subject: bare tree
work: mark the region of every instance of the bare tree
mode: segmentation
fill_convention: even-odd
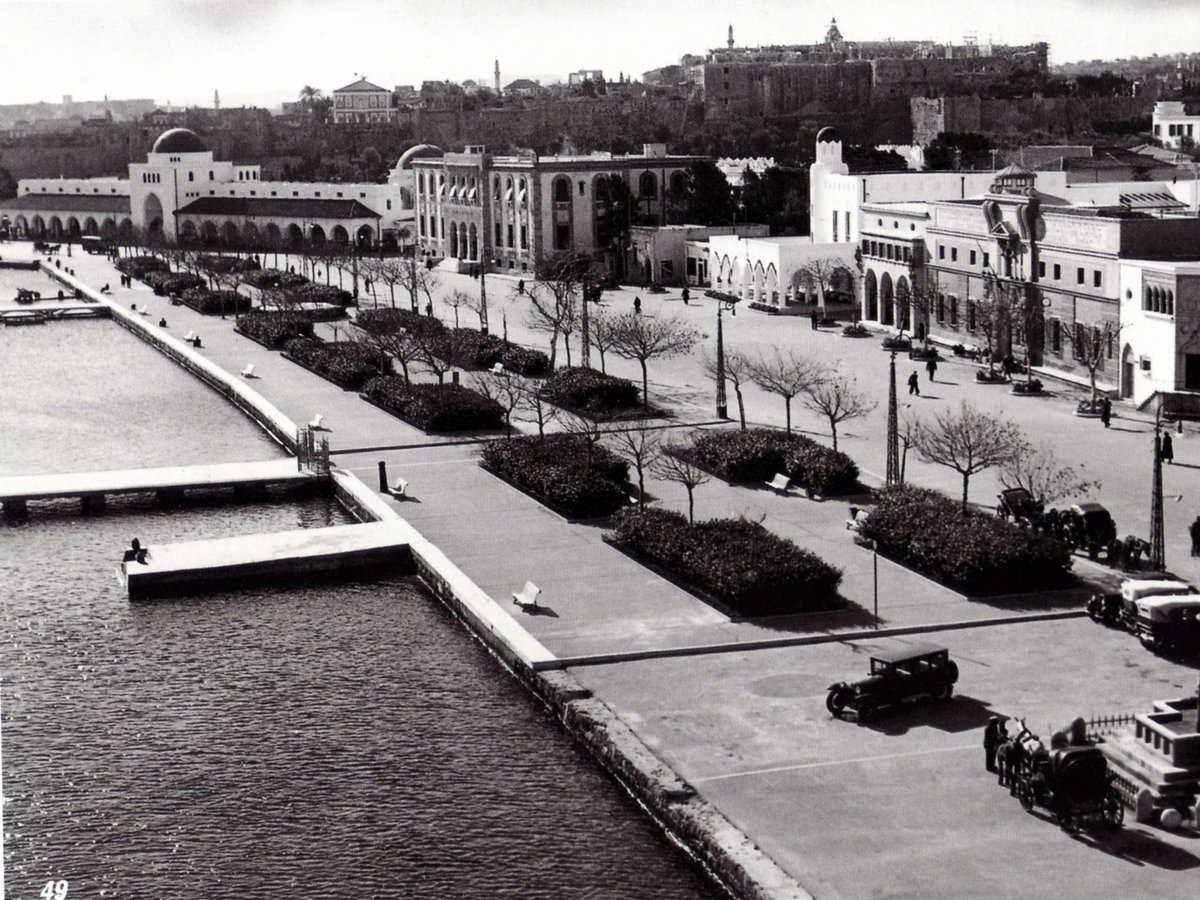
[[[443,384],[446,372],[453,368],[452,363],[444,359],[441,354],[445,351],[445,343],[442,337],[440,328],[414,328],[409,330],[415,345],[413,359],[425,367],[429,372],[437,377],[439,384]]]
[[[460,289],[455,289],[443,298],[443,302],[450,306],[454,313],[454,321],[456,329],[460,327],[459,313],[459,309],[465,306],[469,307],[470,295],[466,292]]]
[[[439,282],[435,272],[418,264],[415,254],[405,259],[393,257],[379,261],[385,263],[379,270],[382,274],[378,276],[388,287],[400,286],[408,293],[412,312],[420,312],[420,300],[423,295],[427,304],[432,302],[432,293],[438,286]],[[394,277],[394,282],[387,280]],[[394,289],[392,293],[394,306]]]
[[[479,325],[481,332],[485,325],[486,309],[485,302],[482,296],[479,294],[463,292],[465,298],[463,305],[476,314],[479,320]],[[506,322],[505,325],[505,340],[507,340],[506,333]]]
[[[732,383],[738,407],[740,427],[744,432],[747,428],[743,391],[743,387],[752,381],[751,359],[739,353],[726,350],[723,371],[726,378]],[[705,375],[715,382],[718,376],[718,369],[716,353],[705,348],[701,353],[700,360]]]
[[[911,416],[905,415],[900,417],[898,424],[898,436],[901,446],[901,453],[899,477],[899,484],[904,485],[906,477],[906,465],[908,452],[913,446],[918,420]]]
[[[704,335],[699,331],[676,317],[660,315],[654,318],[631,312],[618,315],[613,321],[615,338],[612,349],[619,357],[638,361],[641,369],[643,393],[643,409],[649,410],[648,389],[648,361],[652,359],[669,358],[688,353]]]
[[[827,296],[833,287],[835,278],[840,271],[844,271],[853,280],[851,265],[841,259],[834,257],[822,257],[812,259],[805,263],[799,270],[801,274],[807,277],[816,289],[821,318],[825,318]]]
[[[521,406],[526,390],[523,376],[504,370],[499,372],[472,373],[472,382],[476,391],[486,398],[497,402],[504,411],[506,440],[512,433],[511,418],[513,413]]]
[[[594,310],[590,316],[589,329],[589,338],[591,346],[598,351],[600,360],[601,372],[606,373],[605,363],[605,353],[612,349],[616,341],[615,317],[601,310]]]
[[[984,470],[1011,462],[1026,444],[1018,426],[1005,420],[988,415],[964,402],[957,411],[950,410],[937,414],[932,423],[922,421],[916,424],[912,442],[919,455],[926,461],[956,470],[962,478],[962,511],[967,511],[969,482],[972,476]]]
[[[679,443],[673,443],[665,446],[652,467],[653,473],[662,480],[680,484],[686,489],[688,498],[688,514],[689,524],[694,524],[694,490],[712,479],[706,472],[684,459],[678,454],[684,450],[687,445]]]
[[[1101,488],[1101,480],[1090,477],[1084,465],[1072,466],[1059,464],[1052,446],[1045,444],[1034,446],[1024,443],[1013,456],[1001,465],[998,478],[1005,488],[1023,488],[1042,503],[1051,503],[1067,497],[1084,494]]]
[[[542,255],[537,261],[535,269],[535,280],[527,292],[530,311],[529,325],[535,329],[550,335],[550,367],[554,367],[556,361],[557,343],[560,334],[565,334],[568,365],[570,357],[569,334],[575,329],[579,315],[576,292],[587,286],[592,262],[586,254],[565,252]]]
[[[878,406],[858,390],[856,381],[841,375],[830,374],[806,386],[801,396],[802,403],[811,410],[822,415],[829,421],[831,432],[833,450],[838,451],[837,426],[844,421],[865,416]]]
[[[637,475],[639,495],[639,506],[644,507],[646,495],[644,483],[646,473],[655,463],[661,454],[662,438],[660,429],[648,427],[643,421],[619,429],[611,434],[618,453],[627,458],[633,466]]]
[[[1098,373],[1115,347],[1119,346],[1119,337],[1122,327],[1116,320],[1107,319],[1097,324],[1091,325],[1076,321],[1071,329],[1063,329],[1064,338],[1072,345],[1074,357],[1081,362],[1088,372],[1091,392],[1091,406],[1096,407],[1099,392],[1096,383]]]
[[[765,352],[754,358],[749,365],[751,377],[761,388],[782,398],[785,404],[787,434],[791,435],[791,403],[794,398],[820,379],[819,369],[810,361],[801,357],[792,349],[784,350],[776,345],[770,352]]]
[[[546,426],[560,417],[562,410],[545,400],[541,392],[541,384],[535,380],[522,378],[519,383],[520,392],[521,396],[517,408],[530,414],[537,425],[539,436],[544,436]]]
[[[410,382],[410,366],[422,360],[425,347],[418,335],[420,329],[371,323],[370,327],[364,326],[361,319],[356,318],[353,323],[359,334],[357,341],[378,351],[387,357],[394,358],[399,365],[405,382]]]

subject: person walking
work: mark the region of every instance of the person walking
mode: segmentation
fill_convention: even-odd
[[[635,314],[640,315],[641,313],[641,303],[640,296],[635,296],[633,303],[633,307]]]
[[[1111,419],[1111,401],[1109,397],[1105,396],[1102,400],[1100,418],[1105,428],[1109,428]]]
[[[908,380],[909,394],[920,396],[919,383],[919,379],[917,371],[913,370]]]
[[[1000,745],[1006,741],[1008,737],[1006,728],[1003,718],[999,716],[991,716],[984,731],[983,742],[985,753],[985,767],[988,772],[996,772],[996,754]]]
[[[684,287],[681,294],[684,305],[689,305],[690,294],[688,288]]]
[[[935,381],[935,376],[937,369],[937,363],[936,358],[931,357],[926,364],[927,371],[929,380],[931,383]]]
[[[1169,465],[1173,462],[1173,441],[1169,432],[1164,432],[1162,436],[1160,447],[1160,458]]]

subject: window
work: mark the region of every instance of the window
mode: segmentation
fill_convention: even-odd
[[[976,264],[976,251],[971,250],[969,256],[969,261],[972,266]]]
[[[945,297],[943,294],[939,293],[936,300],[936,321],[942,324],[945,320]]]
[[[211,169],[209,172],[209,178],[210,182],[215,180],[214,175],[214,173]]]
[[[1093,273],[1093,286],[1097,288],[1102,287],[1102,274],[1100,270],[1095,270]]]
[[[942,245],[938,245],[938,259],[945,259],[945,247]]]
[[[388,199],[384,202],[386,202],[386,209],[391,211],[392,207],[392,199]]]
[[[851,241],[851,235],[850,212],[846,211],[844,214],[844,229],[847,241]]]
[[[1077,360],[1082,360],[1087,356],[1085,344],[1086,337],[1085,332],[1085,326],[1081,323],[1077,321],[1073,323],[1072,333],[1073,335],[1071,342],[1072,346],[1072,357]]]
[[[1044,278],[1046,275],[1046,265],[1043,261],[1039,261],[1038,266],[1038,272],[1039,278]]]
[[[343,197],[343,193],[339,191],[340,192],[336,192],[336,197],[341,198]]]
[[[194,182],[195,174],[194,172],[189,172],[188,175],[188,181],[190,182]]]
[[[1052,352],[1060,355],[1062,351],[1061,336],[1061,324],[1059,319],[1051,319],[1047,321],[1047,327],[1049,331],[1049,342]]]
[[[1077,267],[1077,285],[1083,285],[1085,282],[1085,270],[1081,267]]]
[[[957,248],[951,248],[951,261],[957,261],[958,256],[958,252]]]
[[[582,197],[585,193],[585,182],[581,180],[578,184],[579,194]]]
[[[989,253],[984,252],[982,256],[982,266],[985,270],[990,267],[990,262]]]
[[[511,247],[514,242],[514,226],[510,224],[507,227],[507,238],[506,245]]]
[[[976,308],[973,300],[967,298],[966,305],[967,330],[974,332],[977,324],[976,319]]]
[[[1053,269],[1053,279],[1056,281],[1061,280],[1061,266],[1058,264],[1054,264]]]
[[[838,211],[832,211],[832,242],[839,242],[839,232],[838,228],[839,224]]]
[[[555,249],[560,250],[568,249],[570,244],[570,230],[568,225],[557,225],[555,231]]]
[[[958,328],[958,298],[950,295],[949,300],[949,324],[954,328]]]

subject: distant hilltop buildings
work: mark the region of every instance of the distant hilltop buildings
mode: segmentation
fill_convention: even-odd
[[[0,130],[16,129],[28,133],[66,131],[80,127],[86,120],[101,118],[114,121],[136,120],[155,109],[156,105],[154,99],[144,98],[111,100],[106,97],[101,100],[75,101],[71,95],[64,95],[59,103],[45,102],[0,105]]]

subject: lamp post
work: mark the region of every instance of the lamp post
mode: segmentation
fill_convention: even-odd
[[[886,486],[895,486],[900,484],[897,398],[896,383],[896,369],[895,364],[896,352],[892,351],[890,360],[887,441]]]
[[[880,626],[878,599],[878,554],[877,541],[871,538],[870,544],[873,554],[873,609],[874,625],[877,630]]]
[[[1160,571],[1165,569],[1165,555],[1162,468],[1161,445],[1161,419],[1156,416],[1153,440],[1153,471],[1149,561],[1152,568]]]
[[[726,388],[722,314],[725,309],[729,310],[732,315],[736,315],[736,300],[717,299],[717,337],[716,360],[716,414],[719,419],[727,419],[727,401]]]

